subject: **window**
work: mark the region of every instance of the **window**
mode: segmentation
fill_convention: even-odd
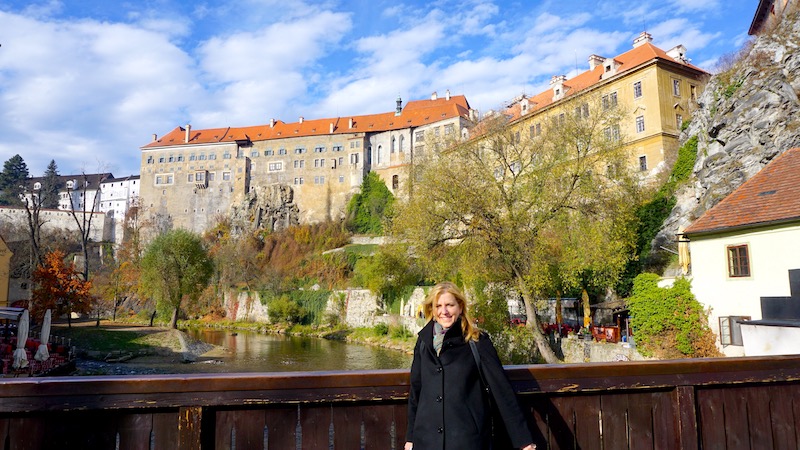
[[[424,142],[424,132],[422,131],[416,131],[415,134],[415,140],[418,142]]]
[[[250,155],[252,159],[259,156],[259,152],[256,150],[252,151],[251,151]]]
[[[612,92],[612,93],[602,96],[602,108],[605,110],[617,106],[617,94],[616,92]]]
[[[350,144],[350,148],[360,148],[360,142],[358,141],[351,141]]]
[[[215,181],[215,172],[209,172],[207,176],[208,181]]]
[[[535,126],[536,132],[536,136],[540,136],[541,134],[541,123],[536,123]]]
[[[170,155],[168,158],[168,162],[170,163],[174,162],[175,159],[174,156]]]
[[[346,178],[342,175],[339,176],[339,181],[340,183],[344,183],[345,179]]]
[[[566,119],[565,113],[560,113],[558,117],[558,121],[559,125],[564,125],[565,123],[565,117]]]
[[[691,101],[696,101],[697,99],[697,87],[694,85],[690,85],[690,97]]]
[[[195,161],[197,159],[195,154],[191,153],[189,157],[189,161]]]
[[[638,81],[633,84],[633,93],[634,99],[638,99],[642,97],[642,81]]]
[[[216,160],[216,155],[215,153],[211,153],[208,155],[208,159],[211,160]]]
[[[683,118],[681,114],[676,114],[676,126],[678,130],[681,130],[683,123]]]
[[[515,143],[519,144],[521,140],[521,136],[519,131],[517,131],[516,133],[515,131],[514,139]]]
[[[225,181],[230,181],[231,177],[231,172],[227,171],[222,173],[222,180]]]
[[[673,95],[676,96],[680,97],[681,94],[680,89],[681,88],[680,84],[680,80],[676,79],[672,79],[673,91]]]
[[[202,160],[206,160],[206,155],[203,153],[202,152],[199,156],[199,160],[204,161]]]
[[[163,184],[163,177],[159,175],[157,175],[155,181],[157,186],[158,185]]]
[[[315,176],[314,179],[314,184],[324,184],[325,182],[325,177],[323,176]]]
[[[336,158],[332,158],[331,161],[331,169],[335,169],[337,166],[337,162]]]
[[[399,138],[399,152],[404,152],[404,137],[402,134]]]
[[[325,152],[326,148],[323,146],[317,146],[314,148],[314,152],[316,153],[320,153]]]
[[[187,182],[192,183],[194,182],[194,174],[189,173],[187,177]]]
[[[350,164],[354,164],[355,165],[359,164],[359,154],[357,153],[351,153],[350,156]]]
[[[196,182],[201,182],[205,181],[205,173],[203,172],[198,172],[195,174],[195,178]]]
[[[644,116],[637,116],[636,119],[636,132],[639,133],[646,131],[645,130]]]
[[[333,146],[332,147],[332,152],[339,152],[343,151],[343,146],[341,145],[335,145]]]
[[[287,150],[284,148],[280,148],[278,154],[281,155],[285,155],[287,154]]]
[[[440,134],[440,127],[435,127],[434,130],[434,135],[438,137]]]
[[[723,346],[728,345],[735,345],[742,346],[743,344],[741,329],[741,322],[750,320],[751,316],[727,316],[723,317],[719,317],[720,341]]]
[[[323,158],[317,158],[319,159],[314,159],[314,166],[315,168],[324,167],[324,163],[325,159]]]
[[[40,182],[36,182],[35,184],[34,182],[34,190],[38,190],[41,189],[41,184]]]
[[[395,153],[396,149],[396,137],[392,136],[391,140],[390,153]]]
[[[227,152],[223,154],[223,159],[231,159],[231,154]]]
[[[640,156],[639,159],[639,167],[640,171],[647,171],[647,157],[645,156]]]
[[[268,171],[278,171],[282,170],[282,162],[275,162],[273,163],[269,163],[268,167]]]
[[[340,168],[343,164],[343,157],[339,157],[338,160],[338,165]]]
[[[392,188],[393,190],[397,190],[399,186],[399,176],[397,175],[393,175],[392,178]]]
[[[751,275],[750,271],[749,254],[747,245],[738,245],[736,246],[731,246],[727,247],[728,271],[728,275],[733,278],[748,277]]]
[[[449,124],[444,126],[444,134],[447,135],[453,134],[454,130],[454,126],[453,124]]]
[[[164,163],[165,161],[165,157],[161,156],[160,156],[158,160],[159,163]]]
[[[151,164],[155,161],[154,160],[153,156],[148,156],[147,160],[147,164]]]
[[[535,137],[535,126],[533,125],[531,125],[529,129],[530,135],[531,138]]]
[[[294,185],[299,185],[303,184],[303,178],[301,177],[295,177],[293,181]]]
[[[183,162],[184,160],[184,156],[182,155],[178,155],[177,157],[177,161],[179,162]]]
[[[264,151],[264,156],[273,156],[274,152],[272,149],[268,149]]]
[[[304,160],[295,160],[294,163],[294,168],[304,168]]]
[[[294,151],[295,154],[301,154],[305,153],[306,149],[302,147],[296,147]]]

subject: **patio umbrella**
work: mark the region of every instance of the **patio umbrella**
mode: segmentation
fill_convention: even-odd
[[[40,341],[41,342],[34,356],[35,360],[42,362],[46,361],[50,356],[48,351],[47,344],[49,339],[51,324],[51,311],[52,310],[48,309],[45,314],[41,330]]]
[[[15,369],[26,368],[28,365],[27,355],[25,349],[25,345],[28,337],[29,325],[29,313],[27,309],[23,311],[18,323],[17,342],[17,347],[13,354],[14,358],[12,366]]]

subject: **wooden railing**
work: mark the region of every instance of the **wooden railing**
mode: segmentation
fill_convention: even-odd
[[[4,379],[0,384],[0,442],[4,449],[346,449],[402,449],[406,427],[407,370],[177,375],[34,378]],[[564,365],[511,366],[506,369],[529,419],[539,449],[800,449],[800,356],[759,358],[743,358]]]

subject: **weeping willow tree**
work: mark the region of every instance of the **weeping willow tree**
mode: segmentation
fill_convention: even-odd
[[[532,121],[508,124],[502,115],[485,120],[474,129],[470,141],[440,143],[441,152],[426,152],[426,158],[411,169],[412,194],[408,200],[398,205],[390,230],[396,241],[406,243],[422,261],[431,277],[440,278],[460,276],[506,284],[519,292],[525,304],[529,327],[541,355],[548,362],[559,362],[540,326],[535,299],[544,293],[591,283],[612,285],[631,254],[633,238],[633,211],[637,203],[638,182],[629,170],[620,129],[621,109],[603,111],[599,104],[577,98],[575,104],[581,105],[575,112],[555,113],[547,123],[536,125]]]

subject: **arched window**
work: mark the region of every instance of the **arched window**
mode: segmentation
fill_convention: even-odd
[[[390,151],[391,153],[395,153],[396,149],[396,137],[392,136],[391,141],[391,147]]]
[[[402,134],[399,139],[399,152],[403,152],[404,150],[404,137]]]
[[[399,186],[399,176],[397,175],[393,175],[392,178],[392,188],[393,190],[397,190]]]
[[[377,149],[377,164],[381,164],[382,162],[383,157],[382,152],[382,145],[379,145]]]

